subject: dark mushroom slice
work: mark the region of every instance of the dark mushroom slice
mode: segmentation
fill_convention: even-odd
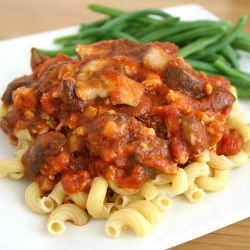
[[[35,81],[31,78],[33,77],[29,75],[25,76],[27,75],[17,78],[8,84],[8,85],[2,96],[2,100],[4,103],[5,104],[10,105],[8,104],[12,104],[13,100],[12,99],[12,92],[18,88],[21,87],[25,86],[29,86]]]
[[[52,131],[45,133],[38,136],[29,149],[24,155],[22,159],[23,162],[26,167],[29,174],[34,177],[38,176],[40,169],[42,165],[46,160],[49,156],[57,155],[62,150],[66,140],[65,136],[61,133]]]
[[[193,75],[189,72],[188,72],[179,65],[173,64],[168,64],[162,75],[163,81],[169,88],[179,91],[192,97],[193,98],[198,99],[204,96],[205,95],[204,88],[204,82],[199,79],[194,75]]]

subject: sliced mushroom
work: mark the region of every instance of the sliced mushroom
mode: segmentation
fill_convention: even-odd
[[[49,156],[52,156],[58,154],[62,149],[66,141],[66,140],[65,136],[61,133],[52,131],[45,133],[38,136],[31,146],[29,150],[25,153],[22,159],[24,164],[27,168],[27,170],[31,176],[35,177],[39,174],[41,166],[46,160]]]
[[[193,147],[199,152],[203,151],[208,145],[208,139],[206,134],[206,130],[205,128],[199,120],[194,118],[182,117],[182,134],[185,140],[186,141],[190,144],[189,145]]]
[[[163,82],[169,87],[175,90],[177,90],[190,96],[197,99],[202,97],[205,95],[204,90],[204,82],[198,79],[193,75],[192,75],[183,69],[180,65],[174,64],[171,64],[167,65],[166,69],[163,73]]]
[[[16,79],[10,83],[8,85],[4,93],[3,92],[2,101],[6,104],[11,104],[13,100],[12,99],[12,92],[18,88],[24,86],[30,86],[34,81],[31,76],[27,75],[29,76],[23,76]]]
[[[227,90],[223,87],[215,86],[213,87],[213,91],[210,96],[206,99],[204,99],[205,105],[210,105],[211,108],[216,111],[220,111],[231,106],[235,100],[235,97]]]
[[[38,50],[34,48],[32,48],[31,51],[31,66],[32,70],[35,70],[36,67],[44,62],[48,57],[41,54],[40,54]]]

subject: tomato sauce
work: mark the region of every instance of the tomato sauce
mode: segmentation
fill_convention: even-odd
[[[22,160],[28,172],[40,185],[44,192],[50,192],[59,180],[67,192],[88,191],[94,177],[101,176],[115,183],[118,187],[139,189],[145,181],[159,173],[175,174],[178,166],[184,167],[191,160],[204,150],[214,148],[217,144],[217,153],[226,155],[235,154],[240,150],[242,139],[237,131],[229,130],[225,124],[235,99],[230,92],[230,82],[220,76],[209,76],[194,70],[181,58],[176,55],[178,48],[175,44],[158,42],[146,44],[142,44],[126,40],[102,41],[92,45],[81,45],[77,46],[78,58],[74,59],[61,55],[51,59],[40,55],[36,50],[32,51],[32,74],[16,79],[9,84],[2,98],[4,105],[13,107],[1,122],[1,126],[13,142],[17,144],[16,131],[27,128],[34,140],[30,148],[24,155]]]

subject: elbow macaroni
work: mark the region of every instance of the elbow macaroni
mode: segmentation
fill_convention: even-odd
[[[7,176],[13,179],[19,179],[23,177],[24,175],[24,167],[20,160],[21,159],[15,158],[8,158],[0,160],[0,177],[5,177]]]
[[[107,180],[102,177],[95,177],[92,183],[90,191],[87,200],[86,204],[86,208],[88,212],[92,217],[102,219],[108,218],[111,212],[112,206],[113,208],[113,203],[106,203],[105,201],[108,185],[108,184]]]
[[[25,193],[24,198],[27,206],[34,212],[42,214],[46,213],[50,213],[54,209],[55,205],[53,200],[49,197],[43,196],[38,184],[35,182],[33,182],[27,187]]]
[[[212,172],[214,172],[212,176],[201,176],[196,179],[195,182],[198,187],[201,188],[206,191],[215,192],[222,190],[226,185],[228,181],[228,170],[216,170],[216,169]]]
[[[147,234],[150,229],[150,225],[158,222],[160,218],[160,212],[157,206],[151,202],[146,200],[140,200],[131,203],[125,207],[113,213],[109,218],[106,223],[105,230],[108,235],[112,237],[116,238],[120,236],[121,231],[127,227],[131,228],[137,236],[143,236]]]
[[[81,226],[86,224],[88,221],[88,216],[86,212],[84,210],[73,204],[63,204],[59,206],[54,210],[53,210],[48,219],[47,227],[49,232],[54,235],[58,235],[62,234],[65,230],[65,222],[68,221],[72,222],[75,225]]]

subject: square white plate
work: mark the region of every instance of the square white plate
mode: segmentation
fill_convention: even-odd
[[[26,180],[15,181],[7,179],[0,179],[0,194],[1,198],[0,207],[0,249],[6,250],[37,249],[51,250],[58,249],[77,249],[127,250],[140,249],[147,250],[151,249],[158,250],[166,249],[201,236],[250,216],[250,197],[247,193],[250,189],[250,163],[240,168],[231,171],[229,184],[224,190],[218,193],[208,193],[204,201],[197,204],[192,204],[183,199],[179,198],[175,199],[173,209],[162,213],[162,221],[157,225],[152,227],[150,234],[143,238],[138,238],[133,235],[122,234],[119,239],[111,239],[106,236],[104,230],[104,221],[91,220],[88,225],[82,227],[78,227],[68,224],[66,233],[58,237],[50,236],[46,230],[46,222],[47,216],[41,216],[33,213],[25,206],[23,197],[25,189],[28,184]],[[52,42],[53,38],[63,35],[71,34],[77,31],[77,27],[72,27],[3,41],[0,41],[1,69],[0,67],[0,94],[2,94],[6,86],[10,81],[19,76],[30,73],[30,51],[31,47],[45,48],[53,48]],[[204,19],[216,19],[216,17],[201,7],[196,5],[187,5],[185,6],[179,6],[167,9],[170,14],[180,17],[185,20]],[[13,155],[12,151],[13,149],[9,144],[5,135],[0,130],[0,158],[8,157]],[[249,111],[250,105],[250,101],[241,102],[242,109],[249,122],[250,119]],[[242,60],[242,65],[245,69],[250,68],[250,58],[248,54]]]

